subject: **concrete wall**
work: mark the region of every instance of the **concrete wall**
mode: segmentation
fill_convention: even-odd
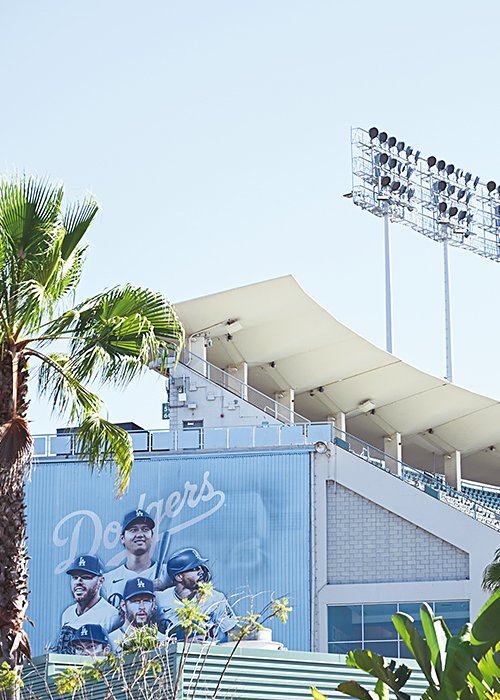
[[[260,425],[264,422],[273,423],[279,423],[272,414],[255,407],[233,392],[214,383],[196,371],[185,365],[179,364],[174,375],[170,380],[170,428],[175,429],[182,428],[183,421],[203,420],[203,427],[228,427],[248,425]]]
[[[463,513],[404,482],[393,475],[332,444],[328,453],[312,455],[312,518],[313,566],[312,570],[313,594],[313,650],[327,651],[327,605],[343,604],[469,600],[472,619],[476,616],[487,597],[481,589],[482,572],[500,545],[500,534]]]

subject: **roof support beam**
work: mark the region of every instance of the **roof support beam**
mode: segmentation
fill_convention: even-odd
[[[391,472],[400,476],[402,475],[402,438],[401,433],[396,432],[391,435],[384,437],[384,451],[387,456],[393,459],[386,460],[386,466]]]
[[[453,452],[444,456],[444,470],[446,482],[453,488],[461,492],[461,455],[460,451],[453,451]]]

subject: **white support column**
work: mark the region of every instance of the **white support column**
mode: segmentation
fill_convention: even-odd
[[[235,393],[243,399],[248,400],[248,366],[246,362],[241,363],[227,366],[225,370],[228,375],[227,379],[228,383],[227,388]]]
[[[205,339],[203,336],[193,336],[188,339],[188,354],[187,363],[189,367],[206,377],[207,375],[207,366],[206,362],[207,356],[207,349]]]
[[[397,432],[384,438],[384,452],[390,458],[386,462],[386,466],[391,472],[401,476],[402,468],[401,464],[402,458],[402,440],[400,432]]]
[[[328,416],[328,421],[333,420],[335,427],[336,431],[336,435],[342,439],[345,439],[346,427],[346,416],[344,412],[339,411],[332,416]]]
[[[444,470],[446,483],[458,491],[461,491],[461,455],[460,451],[455,451],[444,456]]]
[[[279,406],[276,406],[276,417],[287,422],[292,423],[294,422],[294,389],[286,389],[288,390],[283,390],[274,394],[274,398]]]

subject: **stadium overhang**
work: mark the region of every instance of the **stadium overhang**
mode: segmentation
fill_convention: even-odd
[[[295,394],[295,410],[309,420],[321,422],[338,412],[345,414],[348,432],[383,450],[384,438],[396,433],[402,434],[404,462],[428,471],[443,472],[443,458],[455,451],[461,452],[463,478],[500,486],[500,401],[475,393],[419,370],[371,343],[337,320],[306,293],[291,275],[266,281],[182,302],[175,305],[188,336],[204,333],[212,340],[207,352],[207,361],[221,368],[246,363],[248,368],[248,384],[270,396],[293,388]]]

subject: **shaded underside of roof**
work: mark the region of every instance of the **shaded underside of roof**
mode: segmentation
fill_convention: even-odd
[[[291,275],[274,279],[178,303],[176,309],[186,329],[187,336],[207,333],[213,342],[206,355],[209,362],[222,368],[246,362],[248,366],[248,383],[269,396],[292,388],[295,392],[295,411],[313,421],[323,421],[340,411],[345,413],[347,431],[381,449],[387,436],[399,431],[403,439],[403,461],[429,471],[443,472],[443,458],[457,449],[462,455],[462,476],[471,480],[500,485],[500,404],[497,400],[477,394],[417,369],[366,340],[340,322],[308,296]],[[375,407],[365,413],[367,400]]]

